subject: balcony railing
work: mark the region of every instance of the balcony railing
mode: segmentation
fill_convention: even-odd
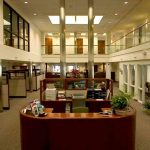
[[[108,49],[109,49],[108,53],[113,53],[126,49],[137,46],[141,44],[143,44],[147,42],[150,42],[150,23],[145,23],[145,24],[130,32],[118,40],[110,44]]]
[[[87,55],[88,53],[88,45],[76,46],[78,45],[66,45],[66,54],[71,55],[79,55],[77,54],[82,55]],[[60,55],[60,45],[54,45],[50,46],[42,45],[42,55]],[[98,50],[98,45],[94,45],[94,54],[105,54],[107,47],[106,45],[103,49]]]

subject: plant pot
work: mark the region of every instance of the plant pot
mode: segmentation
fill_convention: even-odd
[[[130,108],[126,108],[122,109],[116,109],[114,110],[116,115],[127,115],[127,112],[128,114],[130,110],[128,109]]]

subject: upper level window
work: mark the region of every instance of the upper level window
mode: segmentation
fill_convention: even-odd
[[[3,12],[4,28],[4,45],[12,46],[13,47],[27,51],[31,51],[29,49],[29,26],[28,22],[23,19],[20,15],[7,4],[4,2]]]

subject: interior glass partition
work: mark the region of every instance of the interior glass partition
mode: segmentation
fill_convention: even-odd
[[[110,51],[109,49],[109,53],[114,53],[119,51],[122,50],[130,48],[144,43],[146,42],[150,42],[150,23],[148,22],[132,31],[127,34],[119,39],[111,43],[109,47]]]

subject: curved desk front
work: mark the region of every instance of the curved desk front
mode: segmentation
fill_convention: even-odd
[[[20,111],[21,135],[21,146],[22,150],[135,150],[135,111],[133,108],[131,112],[124,116],[108,115],[104,115],[97,113],[48,113],[48,115],[44,117],[36,117],[25,114]]]

